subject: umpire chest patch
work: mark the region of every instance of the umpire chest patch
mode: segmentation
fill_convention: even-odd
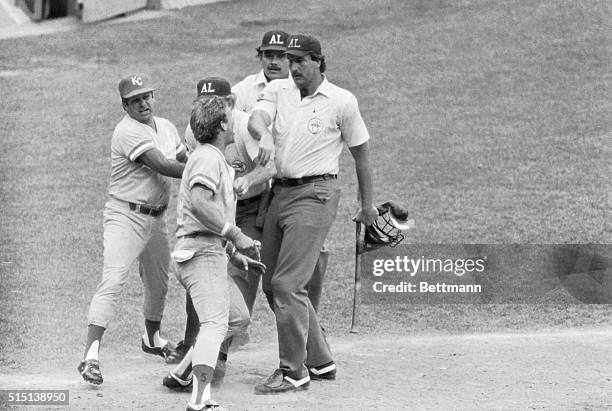
[[[307,125],[308,131],[312,134],[320,134],[323,129],[323,121],[318,117],[314,117],[309,120]]]

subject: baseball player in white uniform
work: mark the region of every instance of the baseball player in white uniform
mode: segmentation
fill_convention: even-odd
[[[122,79],[119,83],[119,92],[126,115],[115,128],[111,144],[111,172],[109,188],[110,198],[104,208],[104,261],[102,279],[91,301],[88,317],[88,333],[83,361],[79,364],[78,369],[84,380],[94,384],[101,384],[103,380],[99,360],[100,341],[114,314],[119,295],[127,279],[129,267],[138,258],[140,275],[144,288],[144,305],[145,329],[141,344],[144,352],[165,357],[173,352],[173,345],[160,336],[160,325],[166,300],[170,256],[165,215],[169,199],[171,181],[169,177],[180,178],[186,161],[186,151],[173,124],[165,119],[154,116],[154,89],[148,77],[140,73]]]
[[[271,30],[264,34],[260,45],[255,49],[262,68],[259,72],[246,77],[232,87],[232,91],[236,96],[236,108],[244,112],[250,113],[255,105],[258,97],[269,82],[279,79],[286,79],[290,77],[288,61],[286,54],[289,34],[280,30]],[[237,223],[243,230],[247,230],[252,237],[261,240],[263,224],[263,215],[267,206],[268,197],[263,195],[264,204],[252,204],[261,198],[254,195],[250,197],[249,206],[243,209],[239,201],[237,213]],[[329,258],[329,250],[324,243],[311,279],[308,285],[308,294],[315,311],[318,311],[324,278]],[[260,278],[253,276],[247,276],[250,282],[247,286],[243,282],[239,282],[239,286],[243,293],[250,313],[252,313]],[[260,217],[257,221],[253,218],[248,218],[258,209]],[[268,146],[269,150],[273,151],[273,146]]]
[[[234,171],[224,156],[225,147],[233,141],[233,107],[225,97],[205,96],[195,101],[191,116],[190,125],[199,144],[190,155],[182,178],[177,207],[177,242],[172,255],[177,264],[177,278],[191,297],[201,325],[195,344],[187,354],[193,365],[193,387],[187,410],[218,409],[218,404],[210,399],[210,387],[221,343],[226,336],[230,306],[229,287],[230,281],[227,274],[228,252],[231,262],[245,268],[251,267],[263,271],[264,267],[259,261],[259,243],[245,235],[235,224],[235,214]]]
[[[267,166],[258,165],[254,160],[258,154],[258,142],[251,137],[247,130],[249,114],[233,109],[233,142],[227,145],[224,152],[225,159],[235,172],[234,188],[237,194],[236,225],[248,236],[256,240],[261,240],[261,230],[255,227],[261,193],[269,190],[269,180],[275,173],[274,162],[269,162]],[[224,377],[228,352],[234,337],[244,333],[250,321],[250,313],[255,299],[260,276],[255,273],[251,273],[233,265],[229,265],[228,270],[232,280],[229,285],[230,295],[229,330],[221,346],[213,378],[212,385],[219,385]],[[167,363],[179,363],[164,379],[162,384],[169,388],[181,390],[192,383],[191,364],[186,354],[195,341],[199,326],[198,317],[188,294],[186,307],[187,317],[184,340],[178,343],[175,354],[167,358]],[[224,98],[230,106],[234,107],[235,98],[231,91],[230,84],[224,78],[211,77],[199,81],[197,85],[197,97],[201,99],[216,96]],[[185,131],[185,144],[190,156],[199,145],[189,124]],[[244,301],[247,296],[251,296],[250,305]]]

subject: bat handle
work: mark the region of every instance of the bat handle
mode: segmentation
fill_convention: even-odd
[[[355,261],[354,288],[352,317],[350,333],[358,333],[357,324],[358,326],[358,315],[361,284],[360,274],[361,270],[361,259],[362,247],[363,247],[361,238],[362,228],[362,222],[356,222],[355,237]]]

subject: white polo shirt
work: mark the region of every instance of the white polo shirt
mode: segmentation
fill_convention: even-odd
[[[350,92],[331,83],[325,78],[313,95],[301,99],[300,92],[292,78],[273,81],[269,83],[259,96],[258,101],[253,110],[265,110],[272,119],[272,133],[274,137],[277,174],[279,178],[297,178],[325,174],[337,174],[339,170],[339,159],[344,143],[349,147],[359,146],[369,140],[369,134],[360,113],[356,97]]]
[[[195,215],[191,191],[196,184],[201,184],[213,192],[213,200],[223,212],[225,221],[235,224],[236,200],[233,187],[234,171],[227,163],[223,154],[219,149],[209,144],[203,144],[196,147],[189,157],[183,173],[177,203],[177,236],[182,236],[196,232],[203,232],[219,235],[201,222]]]
[[[234,170],[236,177],[240,177],[252,171],[257,165],[254,161],[259,152],[259,143],[253,139],[248,130],[248,121],[250,116],[247,113],[234,109],[234,125],[233,129],[234,135],[234,143],[229,144],[226,148],[224,153],[226,160]],[[257,196],[269,187],[269,183],[266,182],[261,184],[250,187],[248,191],[239,196],[238,199],[245,199]],[[189,153],[193,152],[199,144],[195,138],[189,124],[187,124],[185,132],[185,144]],[[269,163],[270,168],[273,165]]]
[[[266,78],[263,69],[260,72],[246,77],[232,87],[232,93],[236,95],[236,103],[235,107],[239,110],[245,112],[250,112],[256,103],[258,96],[268,83]]]
[[[109,193],[111,197],[128,202],[147,205],[154,208],[168,205],[171,182],[170,177],[165,177],[141,163],[136,162],[137,158],[145,152],[153,148],[158,149],[167,159],[176,159],[177,154],[186,149],[181,141],[176,128],[170,121],[154,116],[157,132],[149,126],[139,122],[126,114],[114,129],[111,144],[111,173],[109,187]]]

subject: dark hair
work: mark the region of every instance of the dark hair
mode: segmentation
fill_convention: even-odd
[[[320,73],[324,73],[326,71],[326,67],[325,58],[323,55],[310,53],[311,59],[311,60],[320,62]]]
[[[194,101],[190,120],[190,126],[196,140],[202,144],[214,142],[217,138],[222,129],[221,123],[227,121],[226,109],[229,105],[226,98],[219,96],[200,96]]]

